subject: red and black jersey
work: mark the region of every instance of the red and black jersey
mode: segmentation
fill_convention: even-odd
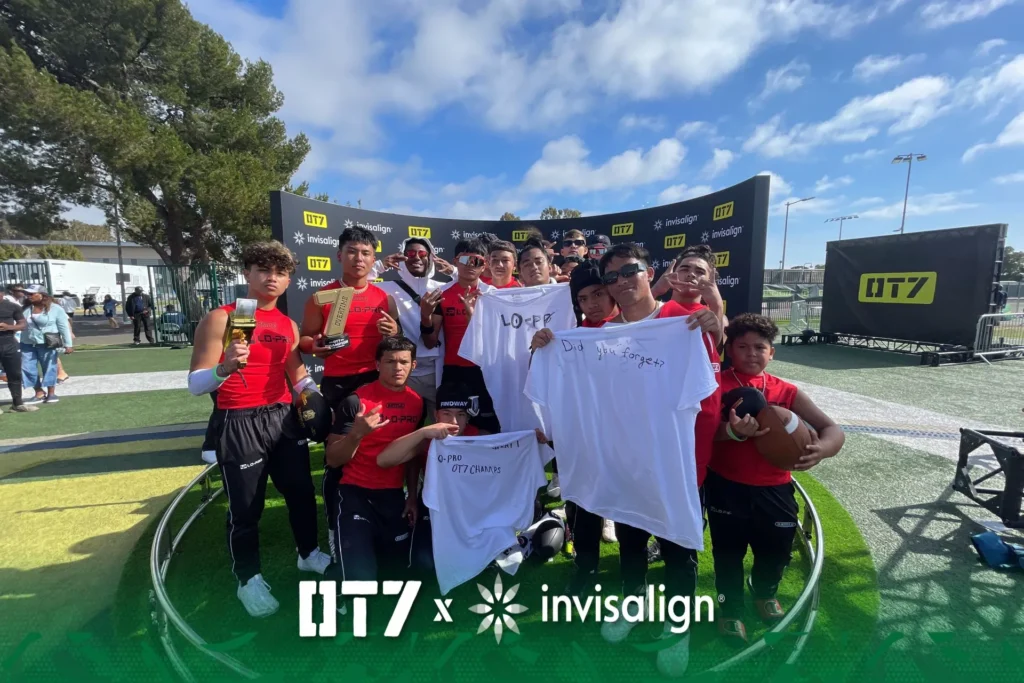
[[[708,466],[713,456],[714,440],[720,420],[722,385],[720,362],[716,341],[711,333],[705,333],[703,337],[705,346],[715,374],[719,387],[712,395],[702,400],[700,412],[697,417],[695,428],[695,452],[697,479],[698,487],[703,484]],[[670,301],[662,305],[655,318],[688,316],[706,306],[700,303],[684,304],[674,301]]]
[[[364,290],[355,292],[345,326],[345,332],[351,341],[348,346],[328,356],[324,362],[323,377],[344,377],[376,370],[376,349],[383,336],[377,329],[377,323],[388,310],[388,296],[383,290],[372,284],[368,284]],[[342,288],[342,284],[337,280],[317,291],[324,291]],[[322,315],[325,322],[329,319],[332,305],[322,305]]]
[[[440,301],[435,309],[435,314],[442,316],[442,329],[444,333],[444,365],[450,365],[474,368],[475,364],[461,357],[458,353],[469,322],[462,299],[467,293],[477,287],[466,289],[456,281],[449,287],[443,291]]]
[[[249,354],[246,367],[227,378],[218,388],[216,394],[217,407],[221,409],[245,409],[280,403],[291,403],[292,395],[286,376],[285,363],[296,342],[294,326],[290,318],[276,308],[269,310],[257,309],[255,316],[256,324],[249,346]],[[230,315],[235,309],[235,303],[220,307]],[[220,362],[225,359],[222,352]]]
[[[714,472],[731,481],[754,486],[772,486],[786,484],[791,480],[791,472],[777,467],[772,464],[759,453],[752,439],[740,442],[731,440],[725,441],[717,441],[714,445],[714,452],[710,467]],[[768,404],[780,406],[790,410],[797,393],[797,387],[781,379],[766,373],[755,377],[730,369],[722,376],[721,389],[724,393],[743,386],[753,387],[762,391]]]
[[[377,406],[381,406],[381,419],[389,421],[386,425],[365,436],[359,444],[352,460],[343,467],[340,483],[375,489],[403,488],[405,465],[382,469],[377,463],[377,456],[396,439],[411,433],[422,426],[425,417],[423,399],[408,386],[397,392],[387,389],[379,380],[360,387],[343,401],[336,414],[332,433],[340,435],[349,434],[361,407],[368,413]]]

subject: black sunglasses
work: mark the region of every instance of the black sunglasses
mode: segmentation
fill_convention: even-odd
[[[611,271],[605,272],[602,276],[602,282],[606,285],[611,285],[616,283],[620,277],[625,278],[631,278],[637,275],[640,271],[644,269],[640,263],[629,263],[620,268],[618,271]]]
[[[586,241],[581,239],[577,239],[573,240],[567,240],[563,241],[563,247],[581,247],[586,246]]]

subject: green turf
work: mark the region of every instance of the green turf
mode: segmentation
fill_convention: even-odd
[[[208,397],[194,397],[185,389],[176,389],[62,398],[56,405],[41,405],[37,412],[1,416],[0,438],[5,439],[73,434],[89,432],[131,429],[151,426],[206,422],[212,410],[212,403]]]
[[[122,348],[99,347],[92,349],[83,349],[62,357],[65,370],[72,376],[87,376],[181,370],[188,370],[191,353],[191,349],[151,348]]]
[[[1024,386],[1024,361],[1017,360],[936,367],[920,366],[920,356],[828,345],[788,346],[776,346],[776,358],[768,367],[769,372],[789,380],[800,381],[953,415],[960,415],[976,420],[1010,426],[1021,424],[1023,402],[1007,389]]]

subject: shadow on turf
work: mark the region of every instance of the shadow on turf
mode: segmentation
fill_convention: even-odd
[[[897,367],[916,366],[920,365],[920,355],[901,354],[882,351],[822,344],[785,346],[776,344],[774,360],[821,369],[834,370],[878,369]]]
[[[45,462],[0,478],[0,485],[60,478],[69,478],[92,475],[177,467],[192,467],[200,463],[195,449],[182,450],[79,458],[67,460],[56,460]]]

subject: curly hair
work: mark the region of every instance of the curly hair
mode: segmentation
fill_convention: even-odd
[[[710,246],[705,244],[691,245],[684,248],[676,258],[676,264],[681,263],[683,259],[690,257],[695,257],[700,258],[706,262],[713,270],[715,266],[715,258],[714,253]]]
[[[769,317],[752,313],[742,313],[729,320],[726,330],[726,343],[730,344],[737,338],[752,332],[765,339],[771,344],[775,339],[778,333],[778,327]]]
[[[270,269],[279,269],[291,275],[296,271],[296,261],[294,255],[281,242],[273,240],[251,244],[242,251],[243,268],[249,271],[253,266]]]

